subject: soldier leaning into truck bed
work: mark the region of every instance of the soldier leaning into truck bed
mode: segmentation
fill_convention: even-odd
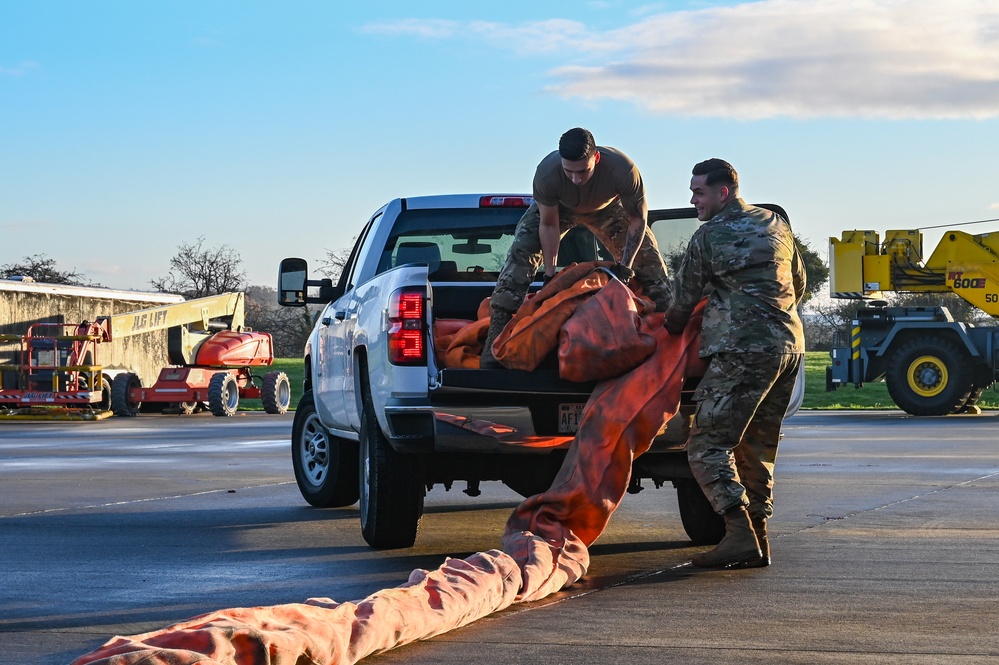
[[[706,285],[713,285],[703,315],[700,355],[710,363],[695,392],[696,411],[687,446],[691,470],[714,509],[725,518],[726,534],[715,549],[691,558],[698,567],[762,567],[771,563],[766,524],[773,511],[773,473],[782,421],[788,407],[804,351],[803,331],[797,308],[805,291],[805,273],[789,223],[774,212],[747,204],[739,197],[737,173],[727,161],[711,159],[694,166],[690,188],[701,225],[693,235],[676,278],[675,300],[665,316],[664,325],[671,334],[681,334]]]
[[[491,298],[491,323],[479,366],[485,369],[501,367],[492,354],[492,343],[522,304],[532,281],[543,263],[545,282],[554,276],[560,239],[571,227],[585,225],[613,255],[617,262],[613,272],[626,283],[634,276],[660,311],[665,311],[671,302],[671,288],[666,267],[655,238],[647,224],[647,206],[643,181],[637,167],[626,155],[612,148],[596,146],[592,135],[587,129],[575,128],[564,133],[559,142],[559,149],[546,156],[537,168],[533,183],[534,202],[519,221],[514,238]]]

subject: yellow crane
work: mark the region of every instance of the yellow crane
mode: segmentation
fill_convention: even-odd
[[[841,238],[830,238],[830,295],[835,298],[873,299],[860,308],[851,326],[849,346],[831,349],[832,364],[827,370],[827,389],[833,390],[850,383],[858,387],[868,382],[884,380],[895,403],[912,415],[944,415],[973,410],[984,389],[994,384],[998,377],[999,348],[996,338],[999,328],[957,322],[946,307],[889,307],[881,298],[885,292],[955,293],[991,316],[999,315],[999,233],[970,234],[959,230],[947,230],[927,260],[923,260],[923,236],[920,230],[888,230],[883,242],[875,230],[843,231]]]

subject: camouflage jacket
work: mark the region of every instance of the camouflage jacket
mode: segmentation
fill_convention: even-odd
[[[797,310],[804,292],[805,272],[789,223],[771,211],[747,204],[737,197],[731,201],[714,217],[700,226],[692,237],[675,280],[674,301],[667,313],[665,325],[672,333],[681,331],[702,295],[710,291],[703,318],[700,357],[722,352],[804,353],[803,329]]]

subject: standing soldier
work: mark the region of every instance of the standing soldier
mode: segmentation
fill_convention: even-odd
[[[789,404],[804,351],[803,329],[796,309],[804,294],[805,274],[789,222],[771,211],[748,205],[739,197],[737,173],[728,162],[712,158],[693,167],[690,189],[699,220],[704,222],[693,235],[676,278],[675,301],[666,314],[664,325],[671,334],[681,334],[705,287],[713,287],[703,314],[700,355],[711,360],[694,396],[697,408],[687,447],[692,472],[715,510],[725,518],[726,534],[715,549],[691,558],[698,567],[763,567],[771,563],[766,524],[773,511],[773,473],[782,421]]]
[[[654,236],[647,225],[647,206],[642,178],[635,164],[623,153],[612,148],[596,146],[592,135],[587,129],[573,128],[561,136],[558,150],[545,157],[537,168],[533,183],[534,200],[517,225],[515,236],[491,298],[491,323],[480,361],[481,368],[500,368],[492,353],[492,344],[523,302],[531,283],[542,265],[546,282],[554,276],[560,238],[571,228],[580,224],[586,226],[618,261],[612,272],[625,283],[635,276],[660,311],[665,311],[671,302],[671,293],[665,264]]]

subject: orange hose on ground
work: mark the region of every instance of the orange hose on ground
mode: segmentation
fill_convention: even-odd
[[[352,664],[366,656],[455,629],[517,602],[538,600],[579,580],[589,565],[587,547],[599,537],[627,489],[633,459],[648,450],[652,439],[678,409],[683,377],[703,373],[703,364],[697,356],[700,326],[699,308],[682,336],[669,336],[662,327],[662,313],[642,318],[640,332],[656,337],[658,348],[648,360],[623,376],[600,384],[587,403],[581,425],[552,488],[521,503],[510,516],[502,540],[503,551],[480,552],[462,560],[448,559],[435,571],[415,570],[403,586],[379,591],[360,601],[340,603],[323,598],[296,604],[222,610],[142,635],[114,638],[99,649],[74,661],[73,665],[289,665],[307,662],[329,665]]]

